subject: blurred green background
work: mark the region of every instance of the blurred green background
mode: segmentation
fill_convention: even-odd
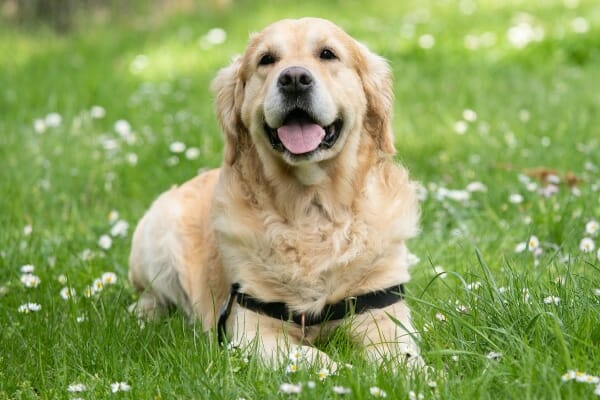
[[[426,362],[439,370],[437,390],[428,387],[424,376],[393,379],[375,366],[364,364],[343,342],[327,349],[357,365],[300,398],[332,398],[331,385],[351,385],[355,398],[368,398],[369,386],[382,386],[392,398],[407,398],[410,389],[423,392],[427,398],[589,398],[595,388],[562,382],[561,375],[571,368],[599,374],[600,259],[598,233],[587,225],[600,219],[600,3],[596,0],[490,0],[202,1],[0,0],[0,348],[0,398],[67,398],[66,387],[76,381],[85,382],[94,398],[108,397],[109,383],[127,379],[134,386],[130,398],[161,398],[161,392],[187,399],[211,392],[211,398],[272,398],[283,381],[316,378],[304,372],[297,378],[228,356],[177,315],[142,331],[125,309],[136,297],[127,282],[127,259],[133,227],[158,193],[220,163],[223,141],[215,117],[209,85],[218,70],[244,50],[249,34],[280,18],[310,16],[329,18],[389,61],[394,73],[396,157],[424,187],[421,235],[408,244],[419,260],[407,289]],[[116,271],[118,284],[88,300],[82,295],[89,284],[105,271]],[[35,289],[22,285],[20,266],[32,264],[42,283]],[[25,315],[16,310],[25,302],[39,302],[42,311]],[[77,300],[64,302],[59,294],[66,284],[79,294]],[[533,236],[539,239],[539,251],[515,250]],[[113,235],[115,212],[130,228]],[[486,357],[491,351],[503,354],[499,363]],[[561,298],[557,305],[543,302],[549,295]],[[75,322],[83,314],[90,324]],[[438,272],[449,271],[446,280]]]

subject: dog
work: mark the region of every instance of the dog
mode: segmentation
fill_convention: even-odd
[[[224,160],[220,168],[201,173],[191,180],[160,195],[136,227],[131,248],[129,280],[140,295],[133,308],[141,316],[158,317],[172,305],[180,307],[206,330],[217,329],[225,342],[239,346],[254,345],[259,356],[269,364],[285,364],[290,349],[298,349],[306,359],[336,367],[335,361],[312,345],[341,325],[347,326],[350,338],[363,346],[366,355],[377,362],[391,361],[421,364],[416,334],[405,299],[403,284],[409,281],[407,240],[418,234],[420,215],[416,184],[409,179],[407,170],[393,161],[395,149],[391,120],[393,99],[390,65],[330,21],[314,18],[280,20],[251,36],[247,50],[218,73],[213,83],[217,115],[225,138]]]

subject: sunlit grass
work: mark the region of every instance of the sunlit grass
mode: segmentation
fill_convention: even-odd
[[[0,373],[0,398],[314,398],[373,398],[371,388],[381,388],[389,398],[593,398],[596,385],[582,381],[599,376],[600,236],[593,223],[600,220],[600,116],[597,112],[600,75],[600,9],[593,0],[536,2],[462,1],[395,2],[378,0],[369,2],[235,2],[229,11],[198,7],[187,12],[152,12],[94,22],[83,15],[71,34],[59,35],[42,26],[26,29],[4,24],[0,29]],[[425,360],[436,371],[412,376],[402,369],[395,375],[364,360],[343,331],[321,346],[336,358],[354,366],[319,381],[319,367],[300,365],[296,373],[263,367],[253,355],[224,350],[179,313],[142,327],[125,309],[136,297],[127,282],[127,257],[134,224],[158,193],[220,163],[222,144],[209,87],[217,70],[245,48],[248,34],[277,19],[304,15],[329,17],[390,61],[394,74],[396,144],[399,158],[424,187],[421,235],[410,243],[410,250],[420,258],[407,289]],[[227,35],[214,43],[206,43],[206,34],[217,27]],[[116,273],[116,284],[101,286],[103,273]],[[112,393],[113,385],[124,381],[132,390]],[[22,265],[34,265],[33,277],[23,277]],[[282,393],[300,387],[301,394]]]

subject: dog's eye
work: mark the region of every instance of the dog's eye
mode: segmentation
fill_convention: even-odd
[[[261,57],[259,61],[259,65],[263,66],[266,65],[274,64],[276,61],[275,57],[271,54],[270,53],[266,53]]]
[[[319,55],[320,59],[325,60],[332,60],[337,59],[337,56],[329,49],[323,49]]]

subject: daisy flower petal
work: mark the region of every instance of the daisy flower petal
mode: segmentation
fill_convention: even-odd
[[[115,382],[117,383],[113,383],[110,385],[112,393],[122,392],[126,392],[131,390],[131,386],[128,383],[124,382]]]

